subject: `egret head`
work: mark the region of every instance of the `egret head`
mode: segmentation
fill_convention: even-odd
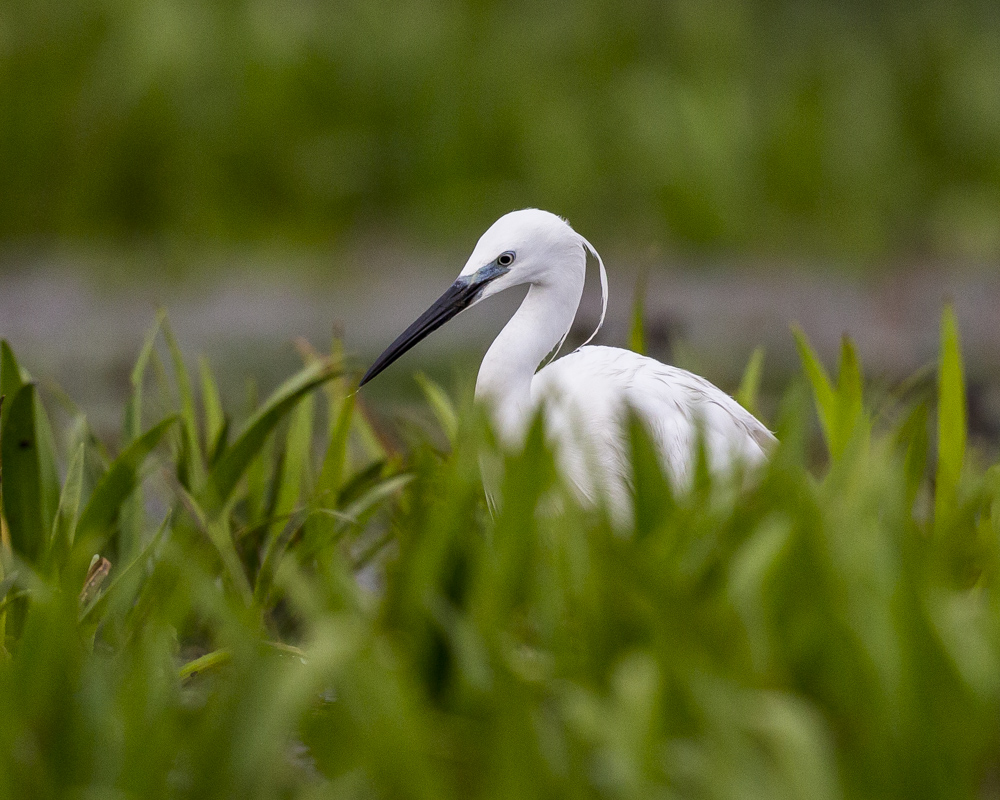
[[[556,280],[583,283],[586,257],[582,237],[574,231],[564,219],[546,211],[535,209],[526,209],[508,213],[496,221],[481,237],[458,278],[482,283],[482,289],[473,303],[511,287],[528,283],[550,283]]]
[[[483,299],[511,287],[524,284],[565,285],[569,291],[582,292],[588,250],[594,255],[600,266],[603,300],[601,324],[607,304],[607,280],[603,263],[594,248],[563,219],[552,213],[537,209],[525,209],[508,213],[496,221],[481,237],[458,278],[447,291],[394,341],[376,360],[361,380],[362,386],[424,338],[462,311]]]

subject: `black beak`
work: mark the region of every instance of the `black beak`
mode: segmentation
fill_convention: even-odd
[[[496,275],[484,279],[473,276],[459,278],[415,321],[380,355],[365,374],[360,382],[359,387],[364,385],[419,342],[475,302],[486,283]]]

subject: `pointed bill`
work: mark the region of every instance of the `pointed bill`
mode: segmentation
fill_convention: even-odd
[[[493,280],[506,273],[507,269],[492,263],[469,275],[461,276],[415,321],[380,355],[364,375],[358,387],[363,386],[419,342],[478,300],[484,287]]]

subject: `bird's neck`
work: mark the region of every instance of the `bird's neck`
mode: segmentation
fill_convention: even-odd
[[[482,362],[476,383],[476,398],[490,409],[498,432],[510,445],[518,444],[533,413],[531,383],[538,366],[559,342],[572,324],[582,296],[583,275],[573,281],[568,275],[561,285],[554,283],[532,284],[517,311],[492,344]]]

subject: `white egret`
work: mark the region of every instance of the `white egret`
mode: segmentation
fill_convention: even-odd
[[[599,264],[602,292],[602,309],[598,330],[603,323],[607,305],[607,278],[604,264],[595,248],[563,219],[543,210],[529,209],[506,213],[483,234],[463,270],[451,287],[380,355],[361,380],[364,385],[417,343],[466,308],[515,285],[530,285],[521,305],[487,351],[476,382],[476,400],[487,405],[499,435],[510,447],[520,444],[538,405],[544,404],[547,435],[554,443],[560,470],[584,499],[595,502],[603,498],[619,516],[630,508],[630,463],[628,437],[623,425],[631,408],[647,427],[665,470],[678,485],[686,484],[694,467],[699,434],[703,440],[710,468],[719,473],[738,463],[752,465],[762,461],[776,440],[770,431],[732,398],[702,377],[628,350],[602,346],[584,346],[538,370],[545,357],[562,346],[574,320],[584,289],[587,251]]]

